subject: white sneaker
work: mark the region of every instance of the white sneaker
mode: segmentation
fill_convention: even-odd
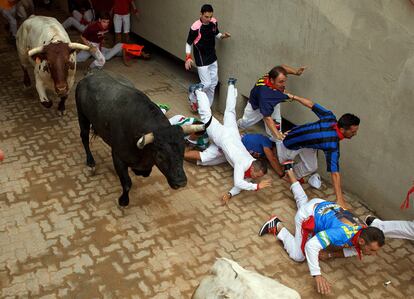
[[[312,187],[316,189],[320,189],[322,183],[320,175],[318,173],[314,173],[314,174],[310,176],[308,180],[308,184]]]

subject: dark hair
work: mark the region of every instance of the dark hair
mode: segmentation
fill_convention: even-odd
[[[100,19],[107,20],[111,20],[111,17],[109,12],[105,11],[102,11],[98,13],[98,18]]]
[[[381,248],[385,243],[385,237],[383,231],[375,227],[365,227],[367,228],[363,228],[361,231],[360,237],[367,243],[365,244],[369,244],[376,241]]]
[[[274,79],[278,77],[280,74],[284,74],[286,77],[287,73],[286,70],[281,66],[275,66],[268,72],[268,76],[270,79]]]
[[[353,114],[347,113],[343,115],[342,115],[338,121],[338,126],[339,128],[343,128],[346,130],[350,128],[352,126],[358,126],[360,123],[360,119],[356,116]]]
[[[213,8],[212,5],[208,4],[204,4],[201,8],[200,12],[203,14],[206,12],[213,12]]]
[[[258,160],[253,161],[252,165],[255,172],[262,171],[264,175],[265,174],[266,174],[268,170],[268,167],[266,162],[260,159],[256,159]]]

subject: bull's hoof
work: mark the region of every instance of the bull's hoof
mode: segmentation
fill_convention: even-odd
[[[96,173],[96,167],[94,166],[88,166],[88,172],[90,176],[94,176]]]
[[[58,110],[57,114],[58,112],[58,116],[62,116],[61,117],[65,115],[66,115],[66,110]]]
[[[122,207],[127,207],[129,204],[129,198],[126,198],[120,197],[118,201],[119,206]]]
[[[49,101],[41,101],[41,104],[46,108],[51,108],[53,104],[53,102],[48,100]]]

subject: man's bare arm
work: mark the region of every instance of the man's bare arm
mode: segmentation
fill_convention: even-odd
[[[279,131],[276,127],[276,123],[275,122],[272,118],[271,116],[266,116],[268,117],[264,117],[263,119],[267,126],[270,130],[273,136],[279,140],[283,140],[285,136],[284,135],[283,133]]]
[[[279,162],[277,158],[273,152],[271,148],[265,147],[264,148],[264,152],[267,159],[272,167],[281,178],[284,174],[284,171],[282,166]]]
[[[314,105],[314,102],[312,100],[288,93],[287,94],[287,95],[291,100],[296,101],[300,103],[306,107],[309,107],[307,108],[312,109]]]
[[[343,208],[347,208],[347,205],[343,196],[341,185],[341,180],[340,173],[338,172],[332,172],[331,174],[332,182],[336,196],[337,200],[337,203],[343,207]]]
[[[299,76],[303,73],[306,68],[305,66],[300,66],[302,67],[296,68],[292,67],[285,64],[280,65],[286,70],[287,74],[290,74]]]

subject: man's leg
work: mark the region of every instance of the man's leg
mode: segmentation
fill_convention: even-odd
[[[120,43],[121,41],[122,23],[122,16],[117,14],[114,14],[113,20],[115,35],[115,43]]]
[[[62,24],[63,28],[67,29],[71,27],[71,26],[75,27],[78,31],[82,33],[85,30],[86,26],[81,24],[78,20],[73,17],[68,17]]]
[[[217,119],[212,116],[212,114],[208,98],[204,91],[202,91],[202,84],[198,85],[193,85],[195,89],[194,93],[195,93],[197,101],[198,108],[198,112],[200,116],[200,120],[205,124],[210,123],[206,130],[210,140],[216,144],[220,143],[222,138],[221,137],[224,131],[223,125],[219,123]],[[191,85],[190,90],[194,88]]]
[[[210,85],[205,89],[210,103],[210,108],[212,105],[214,100],[215,90],[216,87],[218,82],[218,64],[216,60],[215,62],[211,64],[208,66],[208,70],[210,75]]]
[[[197,69],[201,84],[204,86],[203,91],[206,93],[207,99],[208,97],[210,108],[212,103],[211,94],[209,91],[210,87],[212,84],[212,80],[209,68],[209,64],[208,66],[205,66],[197,67]]]
[[[118,43],[111,48],[110,49],[106,48],[102,48],[104,51],[104,53],[103,53],[106,60],[107,61],[114,57],[115,56],[122,56],[122,43]]]
[[[236,118],[236,113],[235,109],[237,100],[237,90],[235,86],[236,79],[230,78],[228,81],[228,86],[226,102],[226,106],[223,119],[223,124],[225,127],[230,129],[236,132],[240,137],[239,133]]]
[[[317,157],[317,150],[315,149],[306,148],[299,150],[299,155],[301,159],[301,161],[294,166],[294,171],[297,178],[302,178],[317,171],[318,166]]]
[[[79,62],[83,62],[87,60],[92,54],[88,51],[83,50],[81,51],[80,52],[76,54],[76,61]]]
[[[370,226],[376,227],[380,229],[384,232],[385,237],[390,238],[399,238],[411,240],[414,240],[414,221],[383,221],[379,219],[374,219],[376,220],[373,220]]]
[[[202,152],[199,152],[199,158],[197,162],[197,165],[208,166],[212,166],[221,164],[227,162],[226,158],[221,150],[214,144],[210,144],[210,145],[207,149]]]
[[[7,9],[2,9],[0,10],[2,15],[7,21],[9,23],[10,29],[9,29],[12,36],[15,37],[16,37],[17,29],[17,21],[15,17],[16,7],[17,6],[13,6],[12,8],[5,10]]]
[[[252,126],[258,122],[263,119],[263,115],[261,114],[259,109],[254,110],[249,102],[248,101],[244,111],[243,117],[237,121],[238,127],[242,129],[244,129],[248,128]]]
[[[123,22],[123,31],[125,35],[125,37],[124,42],[128,43],[129,41],[130,23],[130,14],[129,14],[122,16]]]

